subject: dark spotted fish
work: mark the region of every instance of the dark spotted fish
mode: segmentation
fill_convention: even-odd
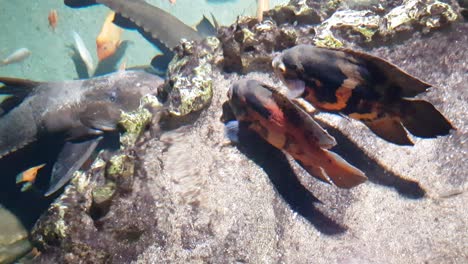
[[[26,80],[0,77],[0,82],[5,85],[0,87],[0,94],[12,94],[16,101],[17,105],[8,104],[6,105],[0,104],[2,114],[0,118],[0,158],[48,135],[57,135],[57,140],[63,140],[65,144],[52,170],[51,185],[46,195],[52,194],[65,184],[90,156],[105,132],[116,129],[122,112],[135,110],[139,107],[141,98],[147,94],[156,93],[157,87],[163,83],[162,79],[146,72],[128,71],[122,71],[116,73],[92,79],[61,82],[37,82]]]
[[[249,128],[257,133],[274,146],[285,151],[301,163],[304,168],[313,176],[342,188],[351,188],[367,180],[364,173],[347,162],[337,154],[328,150],[336,144],[335,139],[331,136],[311,118],[311,116],[273,88],[254,80],[241,80],[233,85],[228,92],[229,103],[236,118],[239,122],[247,122]]]
[[[292,48],[285,50],[273,60],[273,67],[278,75],[288,87],[290,97],[302,97],[319,110],[330,112],[339,113],[361,121],[380,137],[390,142],[400,145],[414,145],[408,137],[406,130],[416,136],[424,138],[432,138],[449,134],[453,126],[431,103],[423,100],[409,99],[425,91],[432,86],[410,75],[387,61],[368,54],[346,49],[332,49],[320,48],[309,45],[299,45]]]

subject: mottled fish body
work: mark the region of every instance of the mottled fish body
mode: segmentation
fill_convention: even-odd
[[[336,144],[335,139],[331,136],[311,118],[309,114],[296,105],[285,96],[279,93],[276,89],[254,80],[241,80],[231,87],[228,94],[230,106],[237,120],[248,124],[249,129],[254,131],[275,147],[289,153],[292,157],[301,162],[302,166],[313,176],[342,188],[351,188],[363,182],[367,179],[364,173],[347,162],[338,155],[328,150]],[[232,130],[232,124],[228,124],[228,130]]]
[[[15,51],[4,59],[0,61],[0,66],[6,65],[23,61],[25,59],[31,55],[31,51],[29,49],[25,48],[20,48]]]
[[[447,135],[453,127],[447,119],[429,102],[412,98],[425,91],[432,86],[410,75],[389,62],[369,54],[347,49],[333,49],[321,48],[310,45],[298,45],[284,51],[273,60],[273,67],[278,75],[288,87],[290,96],[303,98],[319,110],[342,114],[362,122],[381,138],[398,145],[413,145],[407,134],[406,130],[416,136],[424,138],[433,138],[443,135]]]

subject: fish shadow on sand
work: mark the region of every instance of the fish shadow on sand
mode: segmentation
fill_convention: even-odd
[[[280,195],[289,205],[291,209],[298,213],[314,226],[318,230],[322,233],[328,235],[336,235],[346,232],[346,227],[341,225],[326,215],[314,205],[322,202],[309,191],[309,190],[302,185],[284,153],[272,146],[255,133],[250,131],[241,123],[239,131],[239,143],[237,147],[240,151],[264,170]]]
[[[322,127],[326,128],[327,132],[335,138],[338,143],[332,150],[334,152],[338,154],[347,161],[361,170],[365,173],[369,181],[376,184],[388,187],[393,188],[398,192],[398,194],[406,198],[413,199],[420,199],[424,197],[426,192],[419,184],[418,182],[406,179],[390,171],[380,164],[375,160],[367,155],[363,150],[340,131],[318,120],[316,120]]]

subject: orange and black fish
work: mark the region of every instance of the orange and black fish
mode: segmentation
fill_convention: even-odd
[[[372,55],[347,49],[334,49],[320,48],[310,45],[299,45],[292,48],[285,50],[273,60],[273,68],[277,74],[289,88],[289,97],[302,97],[313,105],[318,110],[342,114],[361,121],[380,137],[395,144],[402,145],[414,145],[408,137],[406,130],[416,136],[424,138],[432,138],[449,134],[453,126],[432,104],[424,100],[410,99],[425,91],[432,86],[410,75],[389,62]]]
[[[228,93],[230,107],[238,122],[246,122],[249,128],[257,133],[276,148],[284,150],[301,163],[304,168],[313,176],[342,188],[351,188],[363,182],[367,179],[364,173],[347,162],[337,154],[328,150],[336,144],[335,139],[331,136],[304,111],[275,89],[255,80],[241,80],[233,85]]]
[[[47,164],[40,164],[42,165],[35,166],[28,169],[18,174],[16,178],[16,182],[17,184],[22,183],[24,183],[22,188],[21,191],[26,191],[32,188],[39,170],[45,166]]]

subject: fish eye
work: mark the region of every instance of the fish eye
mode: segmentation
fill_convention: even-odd
[[[109,99],[111,102],[115,102],[117,100],[117,96],[115,92],[111,92],[109,95]]]

